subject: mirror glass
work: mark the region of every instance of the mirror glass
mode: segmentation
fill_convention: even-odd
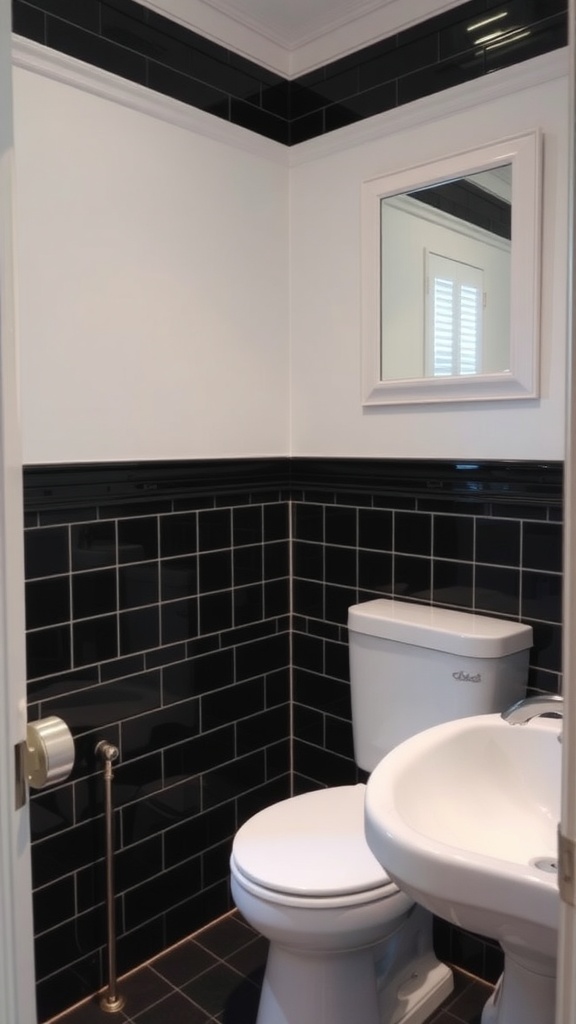
[[[539,141],[536,132],[364,183],[363,206],[363,400],[365,405],[407,402],[458,401],[500,398],[536,397],[538,393]]]
[[[510,287],[512,166],[507,165],[381,200],[381,380],[446,377],[510,371]]]

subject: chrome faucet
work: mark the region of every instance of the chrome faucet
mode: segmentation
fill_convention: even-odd
[[[556,695],[538,695],[533,697],[522,699],[501,713],[501,717],[511,724],[525,724],[535,717],[550,714],[561,717],[563,713],[563,697]]]

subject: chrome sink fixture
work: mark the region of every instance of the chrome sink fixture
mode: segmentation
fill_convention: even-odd
[[[482,1024],[554,1024],[557,937],[560,905],[556,866],[558,821],[560,817],[561,772],[560,719],[541,716],[562,710],[561,699],[545,698],[518,702],[509,712],[471,717],[437,725],[405,741],[385,757],[370,776],[366,792],[365,823],[368,846],[398,886],[421,905],[457,926],[499,941],[505,954],[504,972],[482,1015]]]

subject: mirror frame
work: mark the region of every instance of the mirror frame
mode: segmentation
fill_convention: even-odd
[[[367,406],[398,404],[458,402],[538,398],[539,393],[541,194],[542,139],[539,130],[493,142],[479,148],[450,155],[438,160],[404,169],[368,180],[362,183],[362,405]],[[382,199],[497,167],[512,163],[512,230],[509,370],[498,373],[469,376],[381,380],[381,226],[380,205]]]

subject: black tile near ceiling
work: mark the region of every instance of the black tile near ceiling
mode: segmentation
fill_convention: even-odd
[[[567,0],[511,0],[505,7],[481,0],[472,0],[293,80],[288,80],[130,0],[13,0],[13,28],[17,33],[229,121],[285,145],[293,145],[443,89],[452,87],[567,44]]]

